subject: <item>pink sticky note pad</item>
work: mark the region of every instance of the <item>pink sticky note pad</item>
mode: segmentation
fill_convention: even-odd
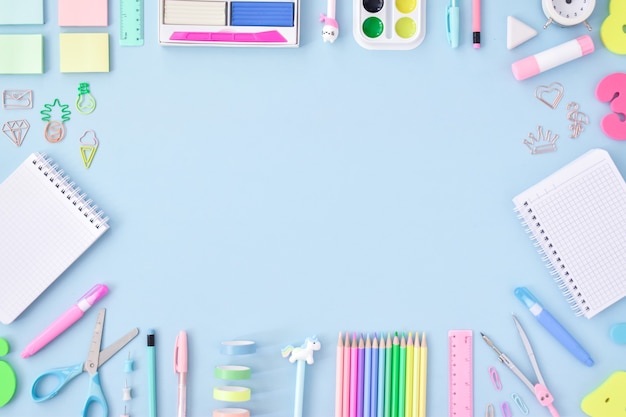
[[[58,5],[58,24],[63,27],[70,26],[108,26],[108,0],[59,0]]]

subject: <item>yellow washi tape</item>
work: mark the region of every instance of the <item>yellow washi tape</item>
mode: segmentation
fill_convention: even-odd
[[[249,379],[251,375],[251,368],[246,366],[228,365],[224,365],[220,366],[216,366],[214,372],[214,376],[219,379],[226,380],[242,380]]]
[[[220,409],[213,410],[213,417],[249,417],[250,415],[249,410],[241,408],[224,408]]]
[[[250,388],[238,386],[219,386],[214,388],[214,399],[222,401],[231,402],[241,402],[250,400],[251,392]]]

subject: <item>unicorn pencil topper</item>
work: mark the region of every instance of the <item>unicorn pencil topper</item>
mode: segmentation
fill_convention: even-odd
[[[333,43],[337,39],[339,30],[337,21],[335,19],[336,0],[328,0],[326,16],[323,12],[320,16],[320,21],[324,23],[322,31],[322,37],[324,42],[328,42]]]
[[[304,344],[299,347],[294,347],[290,345],[282,349],[281,353],[283,357],[289,357],[289,362],[293,363],[297,360],[302,361],[306,361],[306,363],[310,365],[314,363],[313,352],[320,350],[321,344],[315,336],[313,337],[307,337]]]
[[[321,349],[321,345],[316,337],[306,337],[304,344],[300,347],[294,347],[290,345],[281,350],[282,357],[289,357],[289,362],[293,363],[297,361],[297,369],[295,389],[294,414],[294,417],[302,417],[305,371],[305,363],[311,366],[314,362],[313,352]]]

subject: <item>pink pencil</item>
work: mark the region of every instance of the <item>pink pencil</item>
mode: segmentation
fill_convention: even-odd
[[[351,362],[350,371],[350,412],[349,417],[357,417],[357,401],[358,359],[358,345],[356,339],[356,333],[354,333],[351,347],[350,352],[350,364]]]
[[[343,377],[342,413],[342,417],[350,417],[350,389],[351,367],[351,361],[350,363],[351,355],[350,342],[348,333],[346,333],[345,341],[343,349],[343,372],[342,379]]]
[[[337,351],[336,354],[336,390],[335,395],[336,399],[335,408],[335,417],[342,417],[343,383],[343,372],[344,366],[343,362],[344,358],[344,350],[341,331],[338,337]]]

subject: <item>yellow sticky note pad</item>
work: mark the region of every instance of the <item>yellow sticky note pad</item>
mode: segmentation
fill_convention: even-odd
[[[109,72],[109,35],[106,33],[62,33],[60,36],[60,72],[65,73],[88,72]]]
[[[43,36],[39,34],[4,34],[0,36],[0,74],[43,74]]]

